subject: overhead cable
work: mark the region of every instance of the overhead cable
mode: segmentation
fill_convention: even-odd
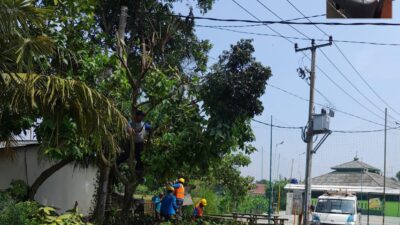
[[[342,22],[306,22],[284,21],[279,21],[263,20],[259,20],[237,19],[230,19],[232,18],[226,19],[209,17],[199,16],[192,16],[191,18],[199,20],[208,20],[212,21],[229,22],[241,22],[245,23],[264,24],[268,25],[277,24],[284,24],[289,25],[287,24],[296,25],[317,25],[338,26],[400,26],[400,23],[378,22],[346,22],[348,23]],[[181,15],[168,15],[171,16],[183,18],[187,18],[187,16]]]
[[[347,133],[351,134],[358,133],[372,133],[381,132],[385,131],[385,129],[374,129],[375,130],[331,130],[331,132],[336,133]],[[267,122],[259,121],[261,120],[252,119],[252,121],[268,126],[281,129],[298,129],[300,130],[304,128],[305,127],[297,126],[286,126],[274,124],[271,124]],[[386,129],[387,130],[398,130],[400,127],[391,127]]]
[[[394,112],[399,115],[400,115],[400,113],[398,112],[385,101],[372,87],[363,77],[361,74],[355,67],[341,49],[335,42],[334,45],[347,62],[349,64],[359,77],[364,83],[374,94],[377,97],[388,107]],[[286,0],[292,7],[304,17],[305,17],[305,14],[294,5],[290,0]],[[318,26],[317,25],[313,25],[326,36],[329,37],[330,35]],[[313,22],[308,18],[304,18],[307,19],[309,22]]]
[[[280,37],[280,39],[283,35],[282,36],[273,34],[264,33],[256,32],[244,31],[233,29],[229,29],[229,27],[242,27],[240,26],[234,26],[214,25],[207,25],[197,24],[194,26],[199,27],[208,28],[221,30],[233,32],[238,33],[253,35],[261,36],[276,37]],[[339,43],[360,44],[366,45],[387,46],[400,46],[400,43],[388,43],[378,42],[364,41],[344,40],[338,40],[334,39],[333,42],[335,43]],[[308,41],[310,39],[306,38],[290,36],[284,36],[286,38],[294,40],[304,40]],[[328,39],[324,39],[318,38],[314,40],[317,41],[326,42],[330,40]],[[258,24],[254,26],[263,26],[263,24]]]
[[[334,108],[334,111],[341,113],[348,116],[362,120],[369,123],[381,126],[385,126],[382,124],[365,118],[339,109],[338,108]],[[309,100],[306,98],[300,96],[284,89],[276,86],[270,83],[268,83],[268,86],[278,90],[294,97],[301,100],[308,102]],[[326,105],[316,102],[314,103],[317,105],[318,105],[322,107],[327,107]]]
[[[329,77],[329,75],[325,73],[322,73],[333,83],[349,97],[362,107],[379,118],[384,119],[383,117],[377,114],[354,98],[354,97],[344,90],[341,86],[337,85],[337,83],[333,81],[333,79]],[[320,50],[329,61],[338,71],[352,86],[354,88],[364,97],[372,104],[376,107],[378,107],[372,101],[365,97],[354,84],[350,81],[345,76],[338,68],[332,60],[321,50]],[[272,10],[270,9],[264,4],[259,0],[256,1],[261,5],[276,17],[282,21],[285,20]],[[310,37],[305,34],[297,29],[292,25],[288,25],[298,33],[304,37],[310,39]],[[305,57],[309,58],[309,55]]]

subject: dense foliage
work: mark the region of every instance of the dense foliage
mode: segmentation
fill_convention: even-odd
[[[168,181],[179,176],[202,179],[212,177],[219,182],[213,182],[224,194],[233,196],[233,201],[239,201],[244,197],[251,179],[241,177],[236,167],[249,164],[248,158],[239,152],[250,153],[256,150],[249,143],[255,139],[250,126],[250,120],[262,112],[263,107],[259,99],[265,91],[266,82],[271,75],[270,68],[263,65],[252,56],[254,49],[250,40],[241,40],[222,53],[218,62],[207,72],[207,54],[212,45],[206,40],[201,40],[196,36],[192,11],[184,18],[174,16],[174,0],[165,1],[151,0],[132,1],[118,0],[89,0],[80,4],[72,0],[55,1],[5,0],[0,4],[0,28],[4,37],[0,43],[0,84],[4,88],[0,100],[0,126],[7,128],[1,134],[1,141],[10,139],[29,127],[34,127],[45,156],[59,161],[56,165],[38,178],[30,188],[29,198],[33,199],[35,192],[48,176],[71,161],[77,162],[86,159],[94,160],[100,169],[99,188],[96,197],[95,217],[99,224],[103,223],[107,196],[116,187],[121,187],[125,197],[122,206],[121,220],[126,224],[133,196],[139,183],[147,179],[149,186],[162,186]],[[133,141],[135,135],[126,133],[127,123],[139,109],[147,113],[146,120],[152,127],[152,133],[145,139],[142,157],[145,164],[143,171],[136,172],[135,147],[119,143]],[[204,13],[211,9],[213,0],[197,0],[198,9]],[[130,154],[128,160],[118,163],[116,159],[122,153]]]

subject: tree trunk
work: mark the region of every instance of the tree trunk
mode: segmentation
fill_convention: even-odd
[[[120,9],[120,15],[118,29],[118,33],[117,31],[118,37],[117,36],[118,40],[119,43],[117,49],[117,53],[121,60],[123,60],[124,58],[124,64],[128,64],[127,63],[123,56],[123,55],[125,44],[124,37],[125,39],[125,32],[127,23],[128,11],[128,7],[123,5],[122,5]]]
[[[122,223],[124,225],[129,225],[129,222],[132,217],[131,210],[132,205],[133,201],[133,195],[135,191],[137,186],[135,183],[129,182],[129,184],[127,185],[125,185],[124,197],[123,202],[123,206],[121,215]]]
[[[98,187],[96,200],[96,204],[94,213],[94,217],[96,222],[96,224],[101,225],[104,223],[106,206],[108,193],[108,188],[111,168],[108,166],[102,166],[104,167],[99,167],[100,171]]]
[[[40,186],[52,175],[60,169],[66,165],[71,162],[73,162],[73,159],[69,158],[65,158],[67,159],[63,159],[42,172],[36,179],[29,189],[29,198],[30,200],[34,200],[35,195]]]

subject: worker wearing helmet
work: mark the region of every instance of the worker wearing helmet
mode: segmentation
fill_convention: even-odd
[[[196,218],[201,218],[203,215],[204,207],[207,206],[207,200],[203,198],[196,206],[195,208],[192,216],[193,220],[198,219]]]
[[[182,216],[182,207],[184,200],[185,194],[185,190],[184,186],[185,180],[184,178],[179,178],[177,183],[172,186],[174,189],[174,193],[176,198],[176,202],[178,206],[178,215],[181,216]]]
[[[162,199],[161,204],[161,216],[167,220],[167,221],[175,219],[176,213],[176,209],[177,211],[178,207],[176,203],[176,198],[174,194],[174,190],[176,190],[171,186],[167,186],[167,195]]]

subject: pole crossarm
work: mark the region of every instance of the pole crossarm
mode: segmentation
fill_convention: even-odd
[[[295,52],[299,52],[309,50],[311,50],[323,47],[330,46],[332,45],[333,41],[333,40],[332,36],[329,36],[329,42],[327,43],[322,44],[318,45],[315,45],[315,41],[313,38],[311,41],[311,46],[309,47],[302,48],[298,48],[298,44],[296,42],[295,45]]]

